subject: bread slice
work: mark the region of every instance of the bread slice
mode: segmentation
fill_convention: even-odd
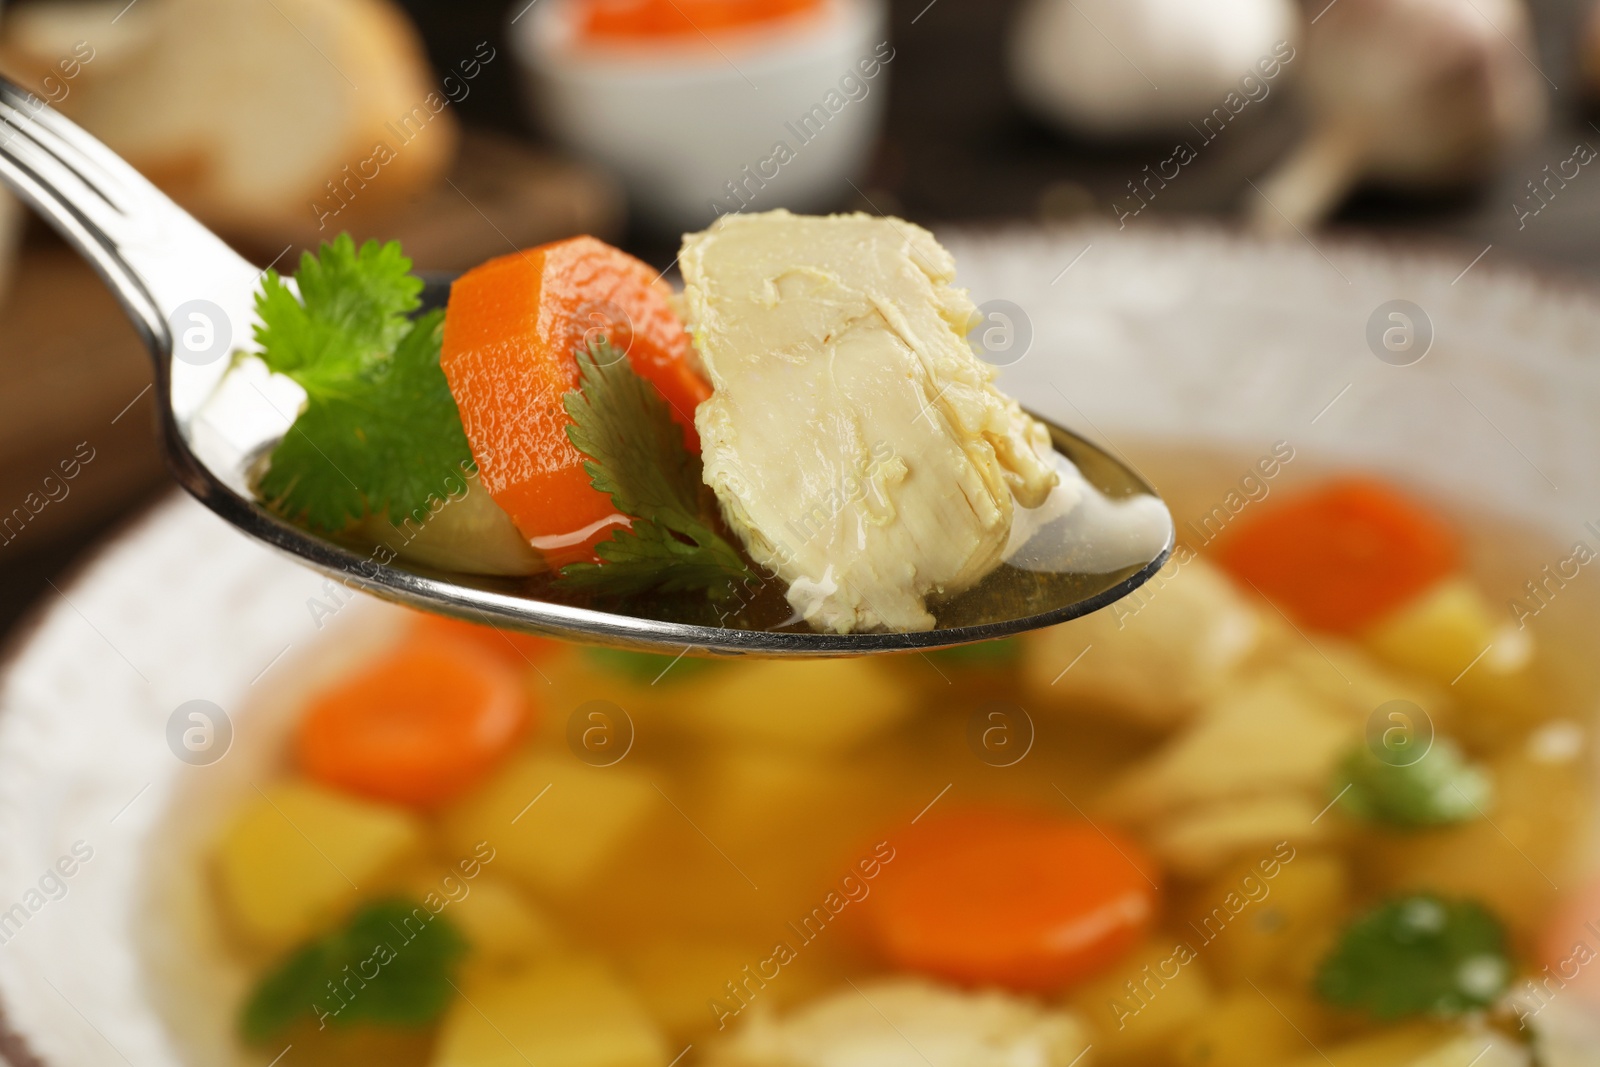
[[[156,27],[146,20],[123,16],[129,0],[84,0],[64,4],[35,0],[7,8],[0,23],[0,71],[55,105],[63,105],[84,77],[101,78],[110,74],[131,57],[136,57],[149,45]]]
[[[454,158],[459,134],[444,95],[434,83],[419,42],[405,15],[384,0],[144,0],[118,20],[132,44],[102,68],[86,64],[62,107],[206,222],[228,233],[266,238],[342,209],[363,214],[380,210],[436,180]],[[31,56],[73,35],[69,29],[53,23],[48,34],[36,23],[17,50]]]

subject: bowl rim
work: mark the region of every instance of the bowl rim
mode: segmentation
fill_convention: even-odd
[[[163,490],[108,525],[89,547],[72,560],[52,583],[57,586],[55,599],[44,593],[37,596],[0,640],[0,679],[8,678],[29,653],[35,637],[61,606],[57,601],[75,592],[104,558],[148,525],[158,520],[160,512],[176,500],[183,500],[186,495],[177,484],[168,484]],[[34,1052],[23,1033],[14,1026],[4,997],[0,994],[0,1062],[11,1067],[49,1067],[48,1063]]]

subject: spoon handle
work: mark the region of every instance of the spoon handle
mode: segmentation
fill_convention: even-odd
[[[110,149],[34,95],[0,77],[0,179],[56,229],[95,268],[119,300],[155,359],[159,378],[171,375],[175,406],[184,411],[183,394],[204,395],[228,364],[220,355],[250,342],[252,296],[261,274]],[[217,349],[217,358],[193,358]]]

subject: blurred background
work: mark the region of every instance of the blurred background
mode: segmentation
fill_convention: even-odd
[[[1523,265],[1586,285],[1600,264],[1600,128],[1600,22],[1587,0],[823,0],[114,0],[0,5],[0,70],[101,137],[258,263],[292,268],[301,251],[345,229],[361,237],[398,238],[423,270],[456,271],[497,254],[586,231],[669,270],[680,234],[731,210],[861,210],[903,216],[926,225],[1092,227],[1229,226],[1317,244],[1359,236],[1444,250],[1463,264]],[[149,360],[110,297],[80,261],[7,199],[0,203],[0,516],[0,613],[7,629],[87,545],[167,490],[153,429]],[[71,482],[43,483],[61,455],[91,456]]]

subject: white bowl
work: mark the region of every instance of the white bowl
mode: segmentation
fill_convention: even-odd
[[[385,640],[398,610],[356,597],[328,621],[321,610],[338,603],[321,578],[241,537],[188,498],[173,498],[121,536],[43,605],[0,680],[0,920],[19,904],[26,913],[0,946],[0,1052],[18,1067],[41,1062],[51,1067],[220,1067],[272,1058],[233,1048],[231,1018],[247,976],[222,950],[198,853],[232,805],[279,766],[299,694]],[[1473,510],[1511,516],[1567,546],[1600,514],[1600,359],[1600,297],[1481,262],[1459,278],[1472,250],[1400,256],[1374,247],[1333,242],[1261,244],[1208,230],[1094,229],[945,236],[977,300],[1011,300],[1031,322],[1032,348],[1006,371],[1004,384],[1027,404],[1149,462],[1153,440],[1253,457],[1280,439],[1293,443],[1299,470],[1357,466],[1385,471]],[[1434,325],[1432,351],[1411,367],[1379,361],[1365,340],[1374,309],[1395,298],[1420,304]],[[235,735],[226,756],[207,767],[180,762],[166,740],[174,709],[195,698],[213,701],[229,714]],[[57,900],[28,895],[77,841],[92,849]],[[1218,501],[1232,486],[1228,470],[1211,470],[1184,495]],[[1490,582],[1491,599],[1512,595],[1532,571],[1524,560]]]
[[[726,211],[785,207],[798,211],[823,211],[848,200],[866,167],[881,120],[894,53],[887,41],[885,0],[826,0],[819,14],[741,33],[640,46],[582,43],[575,22],[575,4],[545,0],[510,25],[512,48],[523,71],[528,108],[556,141],[617,173],[642,221],[664,229],[699,229]]]

